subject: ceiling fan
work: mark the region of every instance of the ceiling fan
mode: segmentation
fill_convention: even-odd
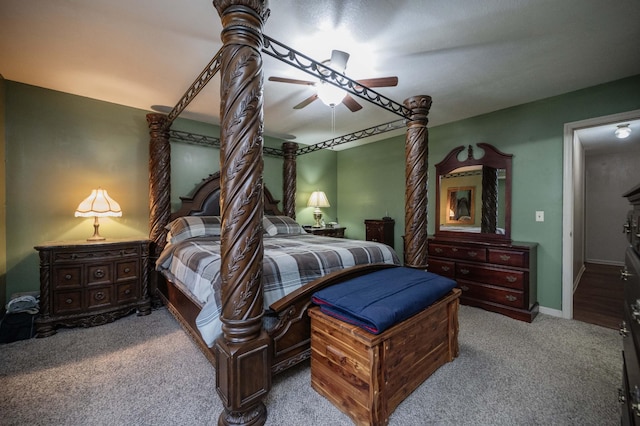
[[[320,80],[316,82],[312,81],[302,80],[272,76],[267,79],[270,81],[311,86],[316,88],[316,92],[292,108],[297,109],[301,109],[307,106],[319,98],[326,104],[332,107],[341,102],[350,110],[355,112],[363,108],[351,95],[331,84]],[[331,59],[323,61],[322,64],[344,74],[350,54],[339,50],[332,50]],[[398,78],[394,76],[392,77],[385,77],[356,80],[356,82],[366,88],[381,87],[390,87],[398,85]],[[326,76],[330,75],[332,71],[319,69],[319,72]]]

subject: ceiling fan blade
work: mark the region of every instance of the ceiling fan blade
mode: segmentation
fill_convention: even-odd
[[[355,112],[361,109],[362,109],[362,105],[361,105],[352,97],[348,94],[347,94],[342,101],[342,102],[350,111]]]
[[[305,107],[317,99],[318,99],[318,95],[316,94],[314,94],[312,95],[300,103],[293,107],[295,109],[301,109]]]
[[[298,84],[302,85],[315,86],[316,83],[310,81],[293,79],[281,77],[277,77],[273,76],[268,78],[269,81],[272,81],[285,83]]]
[[[330,66],[334,69],[340,72],[344,73],[350,55],[346,52],[338,50],[332,50],[330,62]]]
[[[398,77],[394,76],[392,77],[385,77],[366,79],[357,80],[361,85],[368,88],[379,87],[388,87],[397,86],[398,82]]]

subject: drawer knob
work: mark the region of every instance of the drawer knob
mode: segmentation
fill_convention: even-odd
[[[442,266],[441,270],[446,272],[450,271],[450,267],[448,266]]]
[[[129,273],[131,270],[131,268],[127,267],[125,269],[124,267],[124,272],[127,273]]]
[[[102,293],[101,291],[94,294],[94,298],[99,301],[105,299],[105,295],[103,291]]]
[[[636,416],[640,416],[640,390],[637,385],[635,385],[633,390],[631,393],[631,403],[630,405],[635,415]]]
[[[510,260],[511,256],[509,255],[502,254],[504,255],[500,255],[500,259],[503,261],[507,261]]]
[[[623,337],[627,337],[629,333],[629,331],[627,328],[627,326],[626,321],[622,321],[619,327],[619,334]]]
[[[65,301],[66,304],[70,304],[74,302],[73,301],[71,298],[67,298]]]
[[[630,305],[632,318],[638,323],[640,323],[640,299],[637,299],[635,302]]]
[[[94,277],[98,278],[102,278],[106,275],[105,274],[104,270],[100,269],[99,269],[94,272]]]
[[[512,295],[506,295],[505,297],[507,301],[513,302],[517,300],[517,297],[516,297]]]
[[[438,247],[437,247],[433,250],[437,253],[443,253],[443,249]]]
[[[618,401],[620,404],[624,404],[626,401],[626,399],[624,391],[622,388],[618,388]]]
[[[464,291],[468,291],[469,289],[469,287],[464,285],[461,285],[460,288]]]
[[[517,281],[517,277],[511,276],[506,276],[506,280],[510,283],[513,283]]]
[[[72,275],[70,274],[66,274],[64,278],[67,280],[71,280],[72,279]]]
[[[124,292],[125,295],[129,295],[131,293],[131,289],[126,289]]]
[[[375,238],[372,238],[371,241],[375,242],[379,241]]]
[[[460,272],[465,275],[466,275],[470,273],[470,270],[468,269],[460,269]]]
[[[473,258],[477,257],[478,253],[474,251],[469,251],[468,254],[468,256]]]
[[[454,247],[451,249],[453,252],[457,252],[458,250],[458,248]]]
[[[626,280],[634,274],[629,273],[625,266],[620,272],[620,279],[624,281],[628,281]]]

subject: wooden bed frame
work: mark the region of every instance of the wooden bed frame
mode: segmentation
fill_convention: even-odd
[[[304,286],[269,306],[265,314],[270,324],[267,331],[271,341],[270,346],[271,374],[277,374],[309,358],[310,354],[310,320],[306,312],[311,305],[311,296],[315,291],[338,282],[378,270],[396,266],[389,264],[372,264],[344,270],[324,277]],[[215,352],[206,345],[199,332],[195,322],[201,307],[181,291],[175,284],[156,272],[157,291],[153,291],[177,319],[211,362],[215,365]],[[179,210],[171,214],[171,220],[184,216],[220,216],[220,173],[216,172],[201,182],[190,197],[181,197],[182,204]],[[269,190],[264,187],[264,215],[283,215],[278,206],[279,201],[274,198]]]
[[[277,325],[268,333],[263,326],[264,302],[261,276],[263,256],[262,215],[274,200],[263,187],[263,88],[263,77],[261,49],[265,40],[262,29],[270,13],[267,0],[213,0],[223,24],[221,56],[216,68],[221,73],[220,177],[217,182],[205,182],[193,197],[191,209],[209,191],[201,188],[208,185],[219,186],[223,233],[221,237],[222,257],[222,334],[211,350],[204,345],[195,327],[196,305],[170,283],[158,279],[158,274],[151,274],[150,290],[153,298],[160,297],[203,349],[216,368],[216,388],[225,409],[217,422],[221,425],[257,425],[266,423],[267,411],[263,401],[271,386],[272,374],[294,365],[309,356],[309,339],[310,322],[306,313],[310,296],[317,289],[389,266],[369,265],[351,268],[326,276],[278,301],[269,307],[277,319]],[[407,125],[405,148],[405,207],[404,266],[427,269],[427,189],[428,115],[431,104],[430,96],[420,95],[406,99],[403,103]],[[166,241],[166,225],[171,221],[170,186],[170,153],[169,132],[173,111],[168,115],[154,113],[146,115],[150,131],[149,189],[150,203],[150,264],[154,264]],[[295,144],[284,143],[283,203],[285,215],[295,218]],[[379,99],[370,98],[359,86],[344,88],[348,92],[380,106]],[[186,102],[184,97],[200,91],[206,73],[202,73],[174,110]]]

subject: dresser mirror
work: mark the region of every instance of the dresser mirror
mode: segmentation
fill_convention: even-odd
[[[492,242],[511,243],[511,177],[512,155],[503,153],[488,143],[478,143],[476,151],[471,145],[454,148],[436,167],[437,182],[436,191],[436,238],[451,238]],[[461,153],[466,150],[466,155]]]

